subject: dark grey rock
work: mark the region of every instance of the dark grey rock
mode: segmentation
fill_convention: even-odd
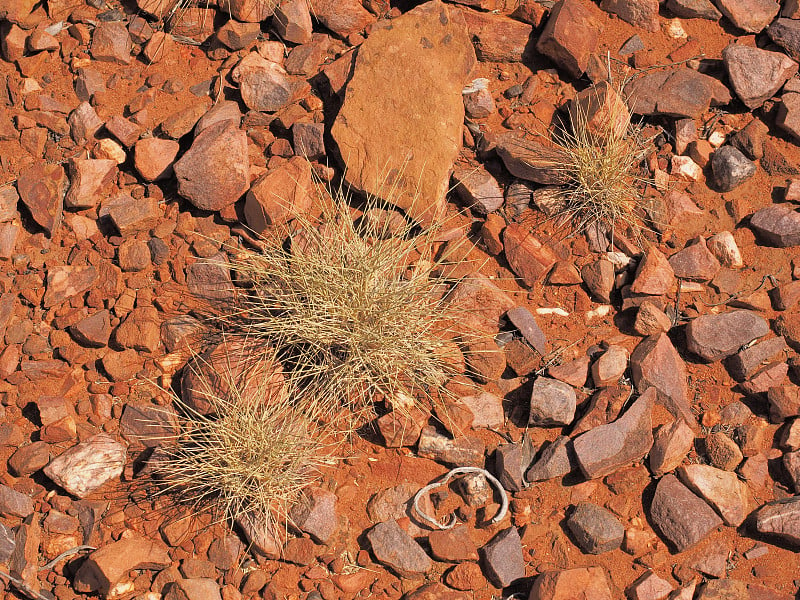
[[[525,566],[520,535],[514,526],[497,533],[480,551],[483,561],[484,572],[489,580],[498,587],[504,588],[525,576]]]
[[[711,158],[711,166],[715,182],[719,190],[725,192],[733,190],[746,180],[753,176],[756,171],[756,164],[745,156],[736,148],[732,146],[723,146],[714,152]]]
[[[498,447],[495,456],[495,469],[497,477],[505,489],[512,492],[517,492],[528,486],[525,477],[525,473],[531,463],[536,451],[529,436],[525,434],[520,443],[503,444]]]
[[[578,546],[585,552],[591,554],[599,554],[619,548],[624,538],[625,529],[621,522],[609,511],[595,504],[587,502],[580,502],[567,520],[567,526]]]
[[[769,332],[769,324],[763,317],[753,311],[743,310],[735,310],[730,312],[703,315],[692,320],[689,324],[686,331],[687,349],[709,362],[720,360],[735,353],[742,347],[756,339],[765,335]]]
[[[577,466],[574,457],[574,451],[572,447],[572,441],[569,437],[561,435],[557,438],[542,451],[540,457],[530,468],[526,474],[526,481],[531,482],[545,480],[566,475],[574,470]]]
[[[377,524],[366,535],[367,539],[377,560],[403,577],[412,577],[426,572],[431,568],[432,562],[420,545],[404,530],[393,520]]]

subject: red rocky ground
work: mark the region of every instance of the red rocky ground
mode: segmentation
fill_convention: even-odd
[[[188,8],[163,32],[164,1],[142,0],[139,6],[92,0],[1,0],[0,5],[0,334],[0,450],[5,468],[0,487],[0,559],[10,597],[180,599],[375,598],[444,599],[508,597],[543,599],[789,599],[800,587],[800,360],[800,215],[800,151],[800,10],[794,0],[682,0],[524,1],[514,6],[488,0],[425,4],[315,0],[286,0],[274,11],[261,0],[224,0]],[[391,435],[386,417],[351,445],[345,462],[325,474],[284,547],[247,547],[227,525],[177,521],[168,501],[151,501],[134,476],[146,454],[140,423],[167,399],[148,381],[168,386],[186,359],[181,342],[196,323],[186,316],[187,300],[224,293],[228,272],[208,263],[286,218],[280,201],[307,204],[312,171],[327,180],[342,172],[356,189],[376,193],[387,178],[398,184],[397,204],[423,223],[452,186],[451,202],[469,208],[477,246],[459,269],[458,293],[484,315],[488,334],[499,332],[497,351],[471,365],[483,381],[483,393],[461,401],[466,432],[457,438],[407,422],[405,440]],[[602,78],[608,59],[631,66],[630,103],[656,137],[657,152],[647,159],[654,186],[644,192],[654,231],[643,251],[602,231],[569,237],[534,228],[554,173],[532,167],[526,149],[574,94]],[[486,466],[511,494],[510,516],[488,525],[499,501],[480,476],[440,498],[439,515],[455,510],[464,525],[439,533],[419,523],[407,504],[417,489],[462,464]],[[42,570],[48,560],[83,543],[93,546]],[[470,223],[465,217],[450,243],[461,242]]]

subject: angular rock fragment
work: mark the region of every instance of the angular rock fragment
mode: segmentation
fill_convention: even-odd
[[[649,464],[651,472],[658,477],[676,468],[681,463],[693,446],[695,437],[693,430],[681,419],[676,419],[673,423],[662,426],[657,430],[654,436],[654,443],[649,455]]]
[[[484,450],[484,444],[476,437],[462,436],[455,439],[451,439],[444,435],[438,433],[432,425],[423,428],[418,444],[418,455],[451,465],[458,466],[482,466]]]
[[[720,269],[720,263],[707,246],[704,238],[700,237],[690,242],[684,249],[674,254],[669,258],[669,262],[677,278],[693,281],[711,281]]]
[[[495,456],[495,471],[498,478],[505,489],[512,492],[522,491],[527,485],[525,474],[535,454],[535,449],[528,435],[524,435],[520,443],[503,444],[498,447]]]
[[[590,54],[597,50],[601,29],[590,8],[580,0],[559,0],[553,7],[536,46],[537,51],[547,56],[574,78],[580,77],[588,67]]]
[[[525,565],[521,540],[516,527],[511,527],[498,533],[480,550],[484,571],[491,582],[498,587],[503,588],[508,586],[525,576]]]
[[[376,525],[366,533],[366,537],[377,560],[403,577],[410,577],[427,572],[432,567],[432,562],[420,545],[393,520],[389,520]]]
[[[684,485],[673,474],[668,474],[661,478],[657,485],[650,509],[650,515],[653,522],[664,537],[675,547],[678,552],[682,552],[695,544],[708,535],[715,528],[722,524],[722,520],[709,505]]]
[[[462,202],[478,214],[483,215],[493,212],[503,205],[503,192],[496,180],[490,173],[481,167],[474,168],[460,168],[455,170],[452,176],[455,190]]]
[[[98,278],[98,271],[93,265],[81,266],[54,266],[47,269],[46,288],[43,300],[45,308],[56,306],[68,299],[85,292],[93,286]]]
[[[756,530],[761,534],[773,535],[794,546],[800,547],[800,495],[767,503],[754,512]]]
[[[536,462],[530,467],[525,475],[526,481],[531,482],[551,479],[565,475],[573,471],[577,467],[574,457],[574,451],[572,445],[572,441],[569,437],[561,435],[544,448]]]
[[[537,577],[531,590],[529,600],[564,600],[574,597],[575,590],[580,590],[584,598],[594,600],[611,600],[615,597],[612,593],[608,578],[604,569],[598,566],[589,566],[557,571],[545,571]]]
[[[302,215],[310,210],[312,203],[311,193],[312,187],[311,164],[304,157],[293,157],[287,162],[272,170],[267,171],[252,184],[246,196],[244,212],[248,226],[257,233],[262,234],[269,226],[283,223],[297,215]]]
[[[741,481],[735,473],[700,464],[693,464],[680,467],[678,471],[678,476],[690,489],[701,496],[720,514],[727,525],[737,527],[743,522],[749,511],[749,502],[747,486]]]
[[[650,31],[654,32],[659,30],[658,7],[658,0],[603,0],[600,5],[601,9],[618,15],[621,19],[634,26]]]
[[[756,339],[765,335],[769,332],[769,325],[766,320],[755,312],[744,310],[737,310],[718,314],[703,315],[691,321],[687,328],[686,334],[687,340],[687,349],[709,362],[720,360],[737,352],[740,348]]]
[[[134,536],[110,543],[91,553],[77,571],[73,585],[76,591],[83,593],[99,593],[106,596],[124,577],[127,573],[135,569],[161,569],[170,565],[172,561],[164,544],[139,536]]]
[[[653,445],[653,439],[651,417],[652,406],[656,396],[656,390],[649,389],[628,408],[622,416],[612,423],[600,426],[579,436],[574,440],[573,445],[579,466],[586,477],[592,479],[610,474],[619,468],[644,457]]]
[[[478,60],[489,62],[520,62],[529,55],[535,39],[532,35],[533,28],[528,24],[501,14],[496,14],[463,8],[462,12],[477,55]]]
[[[657,248],[651,247],[644,255],[637,267],[634,280],[631,286],[631,292],[638,294],[645,294],[658,296],[670,292],[675,285],[675,274],[667,258]]]
[[[117,174],[117,166],[115,161],[106,159],[84,159],[74,158],[69,161],[68,166],[71,185],[64,199],[64,205],[70,208],[87,208],[97,206],[102,199],[105,193],[112,186]]]
[[[745,105],[752,110],[760,106],[777,92],[791,76],[797,73],[798,64],[784,54],[738,44],[731,44],[722,51],[722,57],[732,85],[736,93]]]
[[[336,505],[338,498],[333,492],[317,487],[313,487],[307,490],[295,506],[291,509],[289,517],[294,526],[306,533],[319,543],[325,544],[336,531],[337,523]]]
[[[738,381],[745,381],[751,377],[763,366],[767,364],[778,355],[788,349],[785,338],[781,336],[765,340],[747,347],[729,358],[726,362],[726,366],[731,375]]]
[[[768,244],[778,247],[786,247],[800,245],[800,215],[792,206],[785,204],[774,204],[755,212],[750,219],[750,225],[757,234]]]
[[[67,450],[52,460],[44,469],[45,474],[52,480],[68,492],[80,498],[84,497],[110,480],[121,474],[125,463],[126,451],[124,446],[106,434],[98,434]]]
[[[467,526],[463,525],[459,525],[451,529],[440,531],[432,531],[428,536],[432,554],[436,560],[450,562],[475,561],[479,559],[478,551],[468,532]]]
[[[574,417],[576,406],[576,397],[575,390],[569,385],[557,380],[539,376],[534,383],[530,404],[529,425],[538,426],[562,426],[570,424]]]
[[[780,10],[780,5],[775,0],[717,0],[717,5],[723,14],[736,26],[748,32],[757,33],[763,30],[777,15]]]
[[[727,145],[720,148],[712,154],[711,163],[712,170],[716,184],[719,190],[723,192],[731,191],[745,181],[754,175],[756,171],[756,164],[745,157],[737,148]]]
[[[609,511],[597,505],[587,502],[580,502],[566,521],[567,527],[580,548],[585,552],[591,554],[599,554],[619,548],[622,543],[625,531],[621,522]]]
[[[513,223],[506,227],[503,233],[503,239],[506,257],[513,271],[530,288],[540,281],[558,259],[548,246],[544,245],[525,228]]]
[[[17,188],[20,199],[30,213],[34,221],[39,225],[51,236],[58,229],[62,218],[64,189],[67,182],[63,168],[57,164],[49,164],[37,161],[30,166],[20,171],[17,181]]]
[[[642,395],[649,387],[654,387],[658,392],[658,402],[663,405],[677,418],[683,419],[688,425],[694,425],[696,421],[689,402],[688,375],[685,364],[667,335],[662,333],[645,338],[632,352],[630,362],[632,378],[638,392]]]
[[[667,0],[667,7],[675,16],[683,18],[701,18],[709,20],[716,21],[723,16],[713,3],[708,0]]]
[[[796,18],[777,18],[767,29],[767,33],[774,42],[785,50],[790,57],[796,61],[800,60],[800,24]]]

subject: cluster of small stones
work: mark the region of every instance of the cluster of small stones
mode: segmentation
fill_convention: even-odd
[[[187,8],[168,21],[170,1],[140,0],[136,11],[99,0],[11,0],[0,4],[0,422],[0,567],[4,584],[30,597],[231,600],[255,598],[461,600],[518,592],[532,600],[786,599],[795,597],[800,527],[800,294],[800,183],[796,143],[800,140],[800,8],[794,0],[666,0],[590,0],[429,2],[404,13],[383,1],[227,0]],[[327,182],[335,176],[333,164],[355,189],[376,194],[391,180],[397,206],[423,223],[449,199],[466,209],[442,244],[464,261],[452,266],[453,293],[488,340],[464,349],[474,386],[441,415],[387,413],[373,423],[381,443],[354,440],[355,454],[292,507],[288,539],[274,539],[246,520],[233,529],[141,495],[132,484],[156,445],[176,427],[163,392],[185,364],[199,323],[189,312],[192,298],[221,299],[232,293],[226,255],[310,204],[313,175]],[[604,81],[607,53],[642,70],[626,89],[633,113],[665,125],[646,164],[654,185],[643,194],[651,227],[645,248],[599,227],[569,240],[542,236],[530,223],[549,213],[560,174],[535,160],[547,148],[526,134],[542,130],[581,88]],[[421,504],[441,520],[454,510],[460,524],[450,530],[430,530],[410,507],[417,489],[457,466],[482,466],[498,477],[512,501],[507,516],[493,524],[500,500],[482,475],[469,475]],[[46,569],[42,565],[81,544],[91,546]],[[610,105],[590,102],[590,122]]]

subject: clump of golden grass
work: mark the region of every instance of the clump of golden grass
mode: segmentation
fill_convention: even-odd
[[[375,198],[368,199],[359,216],[354,214],[343,191],[328,196],[324,190],[315,190],[320,205],[315,215],[294,214],[291,227],[278,228],[267,235],[262,252],[243,251],[232,258],[231,267],[247,285],[231,312],[221,318],[226,326],[275,349],[284,367],[284,374],[305,397],[312,397],[334,421],[342,409],[357,421],[358,414],[372,406],[370,401],[380,397],[396,409],[408,408],[421,398],[435,398],[452,376],[461,371],[450,329],[453,310],[444,297],[445,278],[439,273],[443,262],[434,258],[431,250],[437,235],[436,227],[420,230],[396,212],[385,210]]]
[[[560,162],[551,166],[563,175],[567,182],[562,191],[564,207],[557,215],[580,231],[599,225],[613,236],[615,231],[629,232],[637,239],[643,226],[642,195],[643,187],[648,181],[643,163],[651,144],[643,139],[641,127],[633,122],[631,112],[619,88],[608,80],[586,90],[573,100],[569,112],[569,125],[553,135],[554,141],[562,156]]]
[[[255,516],[270,530],[285,519],[287,512],[304,488],[318,477],[320,467],[328,459],[330,446],[316,426],[314,407],[298,404],[290,390],[281,383],[266,377],[255,383],[245,384],[231,378],[224,387],[225,393],[203,395],[211,407],[208,415],[198,412],[177,398],[172,399],[178,412],[179,432],[163,440],[155,456],[150,462],[152,474],[161,485],[159,493],[169,494],[195,511],[209,510],[221,519],[233,521],[246,515]]]

